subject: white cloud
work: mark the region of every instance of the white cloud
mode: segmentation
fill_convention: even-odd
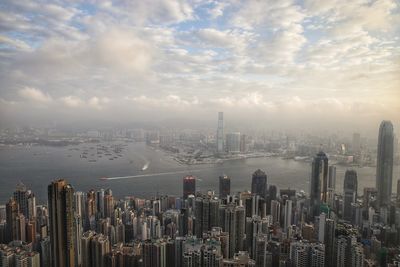
[[[347,27],[359,26],[367,30],[374,30],[387,31],[396,26],[393,23],[397,21],[400,13],[394,13],[399,7],[398,2],[394,0],[364,1],[351,1],[339,0],[329,1],[305,0],[305,6],[311,16],[318,16],[324,18],[335,27],[337,27],[345,31]]]
[[[110,101],[110,99],[106,97],[100,97],[94,96],[88,100],[88,105],[93,108],[100,110],[104,109],[106,106]]]
[[[195,32],[198,37],[204,44],[214,48],[232,48],[235,50],[240,51],[244,49],[253,42],[255,38],[254,34],[245,31],[229,30],[221,31],[216,29],[210,28],[201,29]]]
[[[178,23],[184,21],[194,19],[194,12],[191,5],[185,0],[153,0],[143,1],[139,0],[129,1],[117,0],[119,1],[108,2],[108,5],[102,5],[102,9],[120,18],[131,22],[137,25],[142,25],[148,23]]]
[[[52,100],[51,96],[45,93],[38,89],[30,87],[26,87],[18,91],[19,95],[24,98],[28,100],[44,103],[48,103],[52,101]]]
[[[19,50],[23,50],[27,51],[32,49],[31,48],[26,42],[16,39],[13,39],[3,35],[0,35],[0,45],[3,44],[7,46],[10,46],[15,48]]]
[[[79,98],[75,96],[64,96],[66,97],[61,97],[60,100],[68,107],[74,108],[75,107],[79,107],[83,105],[84,103],[84,101]]]
[[[295,5],[294,1],[288,0],[275,1],[271,0],[260,1],[256,0],[251,0],[249,1],[245,1],[241,3],[238,8],[239,11],[233,15],[233,21],[234,25],[244,28],[252,29],[259,26],[263,28],[269,27],[273,29],[286,28],[294,24],[300,23],[304,19],[305,15],[299,6]]]
[[[398,116],[394,111],[399,108],[400,39],[396,36],[399,30],[399,5],[393,0],[371,1],[320,1],[306,0],[304,4],[294,0],[272,1],[213,1],[191,0],[111,1],[91,2],[83,7],[75,2],[17,1],[6,0],[0,13],[0,98],[7,102],[8,112],[2,114],[18,114],[18,110],[32,109],[32,116],[61,104],[68,116],[79,119],[114,116],[119,119],[136,114],[140,119],[153,118],[155,113],[174,114],[190,117],[205,113],[204,117],[217,110],[226,110],[242,118],[282,112],[288,116],[307,117],[312,111],[329,116],[331,111],[341,114],[357,111],[383,117]],[[51,112],[46,118],[61,115]],[[384,109],[373,101],[386,104]],[[21,84],[30,86],[19,90]]]
[[[268,63],[277,64],[293,63],[295,59],[296,55],[301,49],[306,42],[306,39],[303,35],[303,29],[301,25],[293,25],[288,28],[284,30],[275,32],[271,38],[271,39],[263,41],[259,44],[257,53],[258,51],[264,60],[265,59]]]
[[[216,2],[212,2],[213,6],[212,8],[208,9],[208,12],[213,19],[217,18],[224,15],[224,9],[230,4],[227,2],[220,2],[214,1]]]
[[[163,108],[179,110],[190,108],[192,108],[200,104],[199,100],[195,97],[190,98],[183,98],[177,95],[170,94],[163,97],[150,97],[143,95],[136,97],[127,97],[128,100],[133,102],[137,105],[140,105],[140,108],[144,109]]]
[[[115,68],[128,71],[132,73],[146,71],[151,64],[153,51],[152,44],[143,40],[132,31],[128,29],[112,29],[96,38],[92,46],[88,47],[85,52],[90,54],[91,59],[95,64],[100,64],[103,68],[111,69]]]

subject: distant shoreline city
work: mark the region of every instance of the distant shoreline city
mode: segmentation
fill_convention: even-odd
[[[218,125],[216,134],[201,131],[189,130],[155,130],[133,129],[109,130],[92,130],[83,132],[67,133],[56,129],[46,128],[23,128],[7,129],[0,131],[0,148],[9,148],[15,146],[44,146],[67,147],[71,150],[82,150],[79,157],[95,162],[102,157],[107,157],[112,160],[123,156],[122,150],[131,142],[145,142],[149,147],[162,150],[178,163],[186,165],[219,164],[225,161],[231,160],[262,157],[278,157],[300,161],[312,162],[313,156],[322,149],[329,155],[330,161],[336,164],[346,166],[365,166],[376,167],[376,144],[372,141],[365,138],[359,133],[354,133],[351,138],[335,135],[320,137],[310,134],[298,135],[271,132],[268,136],[264,133],[251,134],[236,132],[229,132],[225,134],[224,119],[223,113],[221,111],[218,115]],[[394,165],[400,165],[399,141],[394,135]]]

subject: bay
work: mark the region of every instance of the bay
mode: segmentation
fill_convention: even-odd
[[[182,165],[175,161],[166,153],[142,143],[127,143],[125,149],[120,156],[112,160],[107,156],[97,157],[96,150],[89,147],[96,147],[96,144],[85,144],[63,147],[35,146],[28,147],[24,146],[4,147],[0,148],[0,203],[4,203],[11,197],[17,183],[21,181],[37,196],[39,203],[45,203],[47,199],[47,186],[53,179],[64,178],[78,191],[87,191],[91,189],[110,188],[117,197],[131,196],[148,197],[164,194],[182,196],[182,179],[187,174],[194,174],[197,178],[197,189],[202,191],[213,190],[218,191],[218,176],[225,174],[231,177],[231,192],[247,190],[251,189],[251,174],[258,169],[262,169],[267,173],[268,184],[273,184],[280,188],[291,188],[308,192],[311,170],[311,163],[284,159],[277,157],[253,158],[227,161],[221,164],[189,165]],[[354,169],[358,172],[359,194],[362,194],[363,187],[375,187],[375,167],[364,167]],[[347,167],[337,165],[336,192],[342,192],[344,174]],[[393,185],[393,191],[395,191],[400,167],[396,166],[394,170]],[[137,176],[142,176],[126,179],[100,180],[103,177]],[[85,148],[88,152],[88,158],[80,158]],[[149,164],[147,170],[142,170],[145,164]],[[88,161],[95,158],[95,162]]]

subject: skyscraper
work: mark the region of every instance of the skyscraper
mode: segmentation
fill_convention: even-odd
[[[319,215],[320,207],[321,203],[326,203],[327,197],[327,187],[328,165],[328,159],[325,153],[321,151],[317,154],[312,163],[311,181],[310,186],[311,186],[310,191],[310,213],[311,219]]]
[[[242,153],[246,153],[248,150],[247,140],[247,136],[245,134],[241,134],[240,137],[240,152]]]
[[[224,129],[223,116],[223,112],[219,112],[218,115],[218,119],[217,136],[217,153],[221,153],[224,152]]]
[[[264,198],[265,198],[266,194],[267,184],[267,174],[259,169],[255,171],[252,176],[252,180],[251,193],[254,194],[258,195]]]
[[[325,248],[324,244],[315,244],[311,246],[311,258],[310,263],[311,261],[311,266],[324,266],[325,260]]]
[[[6,215],[7,231],[6,235],[8,236],[7,241],[10,242],[13,240],[17,240],[18,233],[17,224],[17,217],[19,213],[18,204],[12,197],[6,205]]]
[[[16,190],[13,194],[14,198],[14,200],[18,203],[19,207],[19,212],[21,212],[26,217],[28,217],[28,208],[27,201],[28,193],[25,185],[21,182],[20,181],[17,185]]]
[[[228,133],[226,136],[226,150],[230,153],[239,153],[240,151],[240,143],[241,141],[240,136],[240,132],[236,132],[234,133]]]
[[[219,197],[222,198],[226,198],[228,194],[229,196],[230,194],[230,178],[226,175],[221,175],[223,176],[219,176]]]
[[[196,191],[196,179],[194,176],[190,175],[184,177],[183,182],[183,198],[186,199],[187,199],[189,195],[195,195]]]
[[[288,229],[292,224],[292,208],[293,204],[292,200],[286,200],[286,203],[284,205],[284,231],[286,232]]]
[[[236,232],[235,237],[236,235],[236,241],[235,246],[236,252],[245,250],[244,249],[245,237],[245,219],[246,221],[245,212],[245,208],[242,206],[237,206],[235,207],[236,225]]]
[[[329,172],[327,186],[327,191],[328,189],[327,196],[327,202],[328,204],[332,209],[333,205],[333,201],[336,187],[336,166],[329,166]]]
[[[399,208],[400,206],[400,179],[397,180],[397,184],[396,199],[396,203]]]
[[[356,202],[357,194],[357,190],[358,186],[357,179],[357,172],[354,170],[347,170],[345,174],[343,190],[344,190],[344,194],[343,215],[343,219],[350,221],[352,216],[352,211],[351,204]]]
[[[354,153],[359,153],[361,148],[361,137],[359,133],[354,133],[353,136],[352,145],[352,149]]]
[[[71,267],[75,266],[75,240],[74,220],[73,199],[74,201],[73,188],[65,180],[61,179],[51,183],[48,187],[49,223],[51,243],[51,252],[52,266],[63,267]]]
[[[105,191],[104,189],[100,189],[100,190],[96,192],[96,198],[97,204],[96,202],[97,210],[97,214],[98,214],[100,218],[104,218],[104,201]]]
[[[335,238],[336,224],[335,220],[330,219],[326,219],[325,226],[325,235],[324,239],[325,249],[325,266],[330,267],[336,266],[334,262],[334,256],[335,250],[334,252],[335,246],[334,248],[335,242]]]
[[[390,204],[392,189],[393,160],[393,142],[394,138],[393,133],[393,124],[389,121],[382,121],[379,130],[378,145],[377,160],[376,179],[377,197],[377,201],[379,206],[387,206]]]
[[[83,233],[81,238],[80,238],[82,253],[82,267],[91,267],[92,265],[91,248],[91,244],[92,238],[97,234],[93,231],[88,231],[84,233]]]
[[[229,257],[233,256],[236,250],[236,246],[237,242],[236,235],[237,219],[236,215],[235,206],[234,204],[230,204],[227,206],[220,206],[220,224],[222,227],[223,231],[228,233],[229,237],[228,253]]]
[[[93,229],[95,228],[92,222],[95,222],[96,210],[96,194],[94,190],[93,189],[88,191],[86,198],[86,207],[85,226],[85,230]]]

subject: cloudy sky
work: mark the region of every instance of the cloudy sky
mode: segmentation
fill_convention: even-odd
[[[395,125],[400,123],[400,2],[396,0],[336,0],[326,1],[312,0],[296,1],[292,0],[228,1],[189,0],[43,1],[3,0],[0,4],[0,124],[35,123],[94,123],[149,121],[156,123],[163,121],[188,121],[216,123],[216,112],[222,110],[231,121],[285,128],[314,126],[339,128],[352,127],[357,130],[376,129],[381,119],[391,119]]]

